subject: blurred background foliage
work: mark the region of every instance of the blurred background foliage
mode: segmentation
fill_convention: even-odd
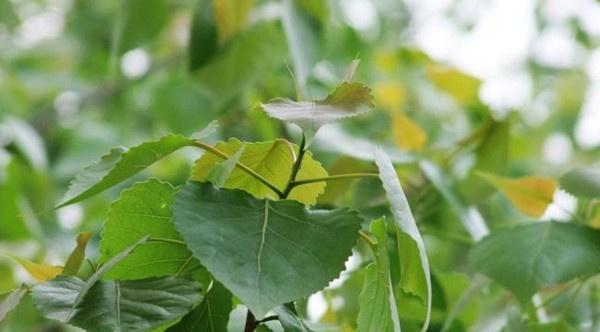
[[[352,59],[361,59],[355,78],[372,86],[377,109],[366,116],[323,128],[311,149],[331,174],[372,171],[371,155],[374,145],[385,145],[395,162],[426,241],[433,269],[434,307],[431,331],[439,331],[463,293],[477,283],[465,259],[469,248],[480,232],[463,228],[464,218],[485,221],[490,229],[530,222],[476,173],[480,171],[511,177],[534,175],[556,178],[575,165],[598,166],[600,133],[600,4],[592,0],[477,1],[473,0],[278,0],[0,0],[0,252],[14,252],[33,261],[57,264],[63,261],[75,244],[76,233],[86,230],[96,233],[88,253],[93,256],[108,206],[131,181],[84,203],[53,210],[74,174],[113,146],[128,146],[172,132],[190,135],[213,120],[219,120],[219,134],[213,141],[235,137],[253,142],[283,137],[297,142],[298,130],[273,120],[257,109],[259,103],[277,97],[297,97],[297,86],[305,100],[322,98],[339,82]],[[307,300],[305,315],[328,331],[354,331],[358,296],[362,286],[361,253],[355,254],[339,282]],[[449,331],[519,331],[520,318],[532,308],[521,308],[500,286],[484,285],[468,299]],[[330,183],[319,202],[320,206],[350,205],[367,218],[376,218],[386,211],[384,194],[377,179]],[[548,315],[559,315],[575,330],[598,331],[600,318],[598,282],[591,282],[566,310],[569,291],[548,308]],[[184,150],[156,164],[137,178],[156,177],[183,184],[198,152]],[[559,190],[541,219],[568,219],[586,212],[585,222],[600,228],[600,208],[584,211],[582,202]],[[3,322],[0,331],[62,331],[67,329],[39,318],[29,303],[24,303]],[[31,280],[22,268],[0,255],[0,294]],[[408,294],[401,300],[401,316],[408,332],[419,328],[423,308]],[[430,159],[443,181],[436,181],[418,161],[422,158]],[[241,324],[238,310],[233,313],[230,325]],[[567,331],[562,325],[554,330]]]

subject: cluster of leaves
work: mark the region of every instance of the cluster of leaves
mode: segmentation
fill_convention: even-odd
[[[547,126],[528,128],[515,112],[501,119],[479,98],[480,80],[434,60],[416,48],[397,45],[398,32],[407,27],[403,4],[378,3],[381,31],[377,39],[344,23],[340,1],[310,0],[207,0],[201,1],[129,0],[102,4],[75,0],[65,19],[65,36],[31,49],[1,48],[0,57],[7,60],[0,77],[0,248],[7,258],[0,263],[0,331],[25,331],[48,326],[63,330],[75,326],[91,331],[360,331],[596,331],[600,325],[600,280],[600,177],[597,167],[547,166],[538,153],[550,129],[571,135],[585,84],[577,71],[550,71],[531,65],[537,89],[552,88],[557,100]],[[119,58],[140,49],[152,56],[152,65],[142,77],[128,78],[118,74]],[[577,199],[576,209],[567,211],[566,223],[540,219],[561,189]],[[0,0],[0,24],[17,36],[22,5]],[[55,194],[81,165],[110,150],[76,177],[55,211]],[[84,215],[75,249],[67,256],[74,230],[56,222],[78,214]],[[308,320],[309,296],[317,291],[326,304],[326,313]],[[599,155],[597,150],[575,152],[572,163],[591,164]],[[34,277],[24,284],[13,276],[18,264]],[[177,44],[181,27],[190,31],[186,47]],[[359,69],[356,61],[346,69],[358,52],[363,60]],[[352,81],[355,74],[368,83]],[[148,137],[162,137],[135,145]]]

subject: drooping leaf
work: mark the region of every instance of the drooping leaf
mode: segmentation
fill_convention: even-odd
[[[48,318],[58,320],[93,332],[132,331],[145,331],[161,325],[186,314],[201,298],[199,284],[193,281],[170,277],[146,279],[130,281],[97,281],[87,290],[86,283],[77,277],[67,276],[61,276],[47,283],[35,286],[32,295],[37,308]]]
[[[85,258],[85,254],[88,241],[90,240],[93,234],[90,232],[83,232],[78,235],[76,248],[73,251],[69,257],[62,272],[65,275],[76,275],[79,271],[82,264]]]
[[[212,0],[202,0],[204,1],[199,1],[193,15],[189,40],[188,54],[189,58],[189,67],[191,71],[195,70],[202,67],[205,64],[217,53],[218,47],[218,37],[216,23],[215,21]]]
[[[138,279],[169,275],[182,274],[199,266],[198,262],[194,259],[183,243],[176,243],[182,241],[172,222],[172,206],[176,189],[169,184],[152,179],[145,182],[137,183],[132,187],[123,191],[120,198],[112,204],[108,213],[108,220],[105,224],[100,245],[101,261],[107,261],[145,236],[161,239],[163,241],[152,241],[140,245],[135,251],[125,258],[106,274],[109,278],[122,279]]]
[[[272,117],[286,122],[293,123],[302,128],[310,143],[320,127],[328,123],[362,114],[371,109],[374,105],[371,93],[371,89],[362,83],[356,82],[343,82],[331,93],[325,99],[313,101],[295,101],[288,99],[276,99],[261,105],[264,111]]]
[[[236,153],[244,143],[246,147],[238,161],[254,170],[281,190],[287,185],[298,150],[297,146],[285,140],[280,139],[267,142],[245,143],[233,138],[225,142],[219,142],[215,147],[229,155]],[[277,194],[253,177],[240,169],[235,168],[223,186],[228,189],[241,189],[250,193],[258,198],[265,198],[278,199]],[[324,191],[325,183],[319,182],[306,185],[298,186],[291,191],[288,198],[310,205],[315,204],[318,196]],[[222,159],[212,154],[206,153],[196,162],[191,176],[191,180],[205,181],[214,168]],[[313,159],[311,153],[307,151],[297,176],[297,180],[312,178],[325,177],[327,173],[318,161]]]
[[[227,332],[227,326],[229,319],[229,315],[233,307],[232,294],[219,283],[215,281],[209,291],[204,298],[201,304],[199,305],[181,319],[181,321],[169,328],[167,332],[194,332],[198,331],[209,332]]]
[[[560,179],[560,186],[566,191],[576,196],[591,198],[600,198],[600,171],[590,168],[578,167],[564,174]]]
[[[308,295],[324,287],[343,270],[344,262],[348,257],[357,237],[360,219],[356,214],[345,209],[326,211],[309,211],[302,204],[289,200],[277,201],[259,200],[242,191],[217,189],[210,183],[187,182],[177,194],[174,209],[175,225],[190,249],[214,277],[245,303],[258,318],[274,307]]]
[[[432,80],[436,87],[452,96],[459,104],[472,104],[478,102],[478,94],[481,81],[474,77],[464,73],[456,69],[437,64],[432,64],[427,66],[427,76]]]
[[[400,284],[402,289],[406,292],[414,294],[423,300],[426,310],[424,323],[422,331],[426,331],[429,323],[431,312],[431,299],[432,295],[430,269],[424,243],[416,224],[409,205],[398,179],[396,172],[390,159],[380,148],[375,151],[375,160],[379,170],[379,175],[391,206],[395,222],[397,228],[399,253],[402,271]]]
[[[18,306],[21,300],[27,292],[27,288],[21,287],[9,293],[0,295],[0,322],[2,322],[8,313],[14,309]]]
[[[278,317],[279,321],[283,327],[284,332],[313,332],[306,325],[298,315],[293,306],[293,304],[287,304],[279,306],[273,310]]]
[[[505,287],[512,291],[519,300],[524,303],[528,301],[533,294],[544,287],[568,281],[574,278],[590,275],[600,272],[600,231],[570,223],[545,222],[525,225],[495,232],[476,244],[471,251],[469,260],[478,271],[487,275]]]
[[[372,248],[375,257],[375,261],[366,267],[366,274],[359,300],[360,302],[360,309],[357,321],[358,326],[356,331],[361,332],[379,331],[384,332],[400,332],[401,330],[398,309],[396,305],[396,299],[394,295],[394,287],[391,280],[390,263],[387,242],[387,232],[384,217],[371,223],[371,232],[375,237],[375,243]]]
[[[86,168],[73,180],[63,201],[58,207],[61,207],[78,202],[95,195],[121,182],[138,173],[147,167],[171,153],[190,144],[194,141],[181,135],[167,135],[158,140],[146,142],[134,147],[128,149],[120,148],[115,148],[101,158],[100,161]]]
[[[253,5],[254,0],[212,0],[215,20],[217,26],[219,41],[223,44],[225,42],[238,32],[242,30],[246,24],[249,13]]]
[[[28,260],[13,255],[9,255],[13,260],[19,264],[35,279],[40,282],[50,280],[62,273],[64,267],[58,266],[52,266],[45,264],[35,263]]]
[[[479,172],[479,175],[496,187],[505,195],[509,198],[512,203],[522,212],[533,217],[538,218],[542,216],[548,207],[553,201],[553,195],[557,188],[557,183],[553,179],[535,176],[531,176],[514,179],[500,177],[492,174]]]

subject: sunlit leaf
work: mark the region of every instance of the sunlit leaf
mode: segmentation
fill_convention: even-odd
[[[277,201],[259,200],[242,191],[217,189],[210,183],[187,182],[177,194],[174,209],[175,225],[190,249],[212,275],[248,306],[257,317],[261,317],[276,306],[309,295],[325,286],[340,273],[356,241],[361,220],[356,214],[345,209],[309,211],[303,204],[289,200]]]
[[[360,304],[360,309],[357,321],[357,332],[369,332],[373,331],[390,332],[400,332],[401,330],[399,317],[394,294],[394,287],[391,280],[390,263],[387,242],[387,230],[384,218],[371,222],[371,232],[375,237],[376,242],[373,246],[373,252],[375,257],[375,261],[366,267],[366,274],[362,290],[359,298]]]
[[[399,110],[403,108],[407,98],[407,93],[406,88],[402,84],[398,82],[393,81],[376,85],[373,90],[373,94],[377,105],[394,111]]]
[[[423,149],[427,141],[427,134],[417,123],[412,120],[403,112],[392,112],[392,127],[396,145],[405,150],[414,150],[419,151]]]
[[[218,163],[211,169],[206,179],[217,187],[223,187],[231,175],[236,166],[239,161],[241,156],[245,149],[245,143],[242,143],[239,149],[225,161]]]
[[[418,229],[409,205],[390,158],[380,149],[375,150],[375,161],[379,169],[379,176],[385,190],[390,203],[398,235],[398,248],[401,264],[401,278],[400,285],[403,291],[414,294],[422,299],[426,309],[425,317],[422,331],[426,331],[430,321],[432,295],[429,262],[426,252],[425,245]]]
[[[246,24],[249,13],[253,5],[254,0],[212,0],[212,4],[214,12],[214,16],[217,27],[219,41],[222,43],[229,39],[238,32],[242,30]]]
[[[561,188],[575,196],[591,198],[600,198],[600,172],[596,169],[579,167],[572,170],[563,175],[560,179],[560,184]]]
[[[532,295],[544,287],[568,281],[574,278],[590,275],[600,272],[600,231],[570,223],[543,222],[525,225],[498,231],[478,242],[470,253],[470,261],[477,270],[487,275],[505,287],[512,291],[519,300],[524,303],[528,301]]]
[[[40,282],[50,280],[62,273],[64,267],[58,266],[52,266],[45,264],[41,264],[32,262],[26,259],[21,258],[13,255],[10,255],[11,258],[18,263],[35,279]]]
[[[198,267],[198,263],[186,248],[172,222],[172,206],[176,189],[169,184],[153,179],[145,182],[140,182],[122,192],[120,198],[112,204],[108,213],[108,218],[102,233],[102,240],[100,244],[101,261],[107,261],[145,236],[156,238],[162,241],[152,241],[142,244],[132,253],[117,264],[105,276],[120,279],[139,279],[160,276],[182,274]]]
[[[254,170],[281,190],[287,185],[298,150],[297,146],[285,140],[280,139],[267,142],[245,143],[233,138],[225,142],[219,142],[215,147],[231,156],[235,153],[245,144],[245,148],[238,161]],[[258,198],[278,199],[277,194],[256,179],[239,168],[235,168],[223,186],[224,188],[245,190]],[[326,183],[321,182],[298,186],[291,191],[288,198],[310,205],[315,204],[317,197],[324,191]],[[214,168],[222,159],[212,154],[206,153],[196,161],[190,179],[198,181],[206,181]],[[325,177],[327,173],[318,161],[314,160],[311,153],[307,152],[304,157],[302,164],[297,176],[297,180],[312,178]]]
[[[362,83],[356,82],[344,82],[324,99],[315,101],[295,101],[288,99],[278,99],[262,104],[262,108],[272,117],[286,122],[293,123],[302,128],[310,142],[320,127],[328,123],[350,117],[356,116],[366,112],[374,106],[373,97],[371,94],[371,89]]]
[[[553,202],[553,195],[557,188],[557,183],[552,179],[543,177],[531,176],[514,179],[499,177],[492,174],[482,172],[478,174],[500,190],[503,194],[507,196],[510,200],[519,210],[528,215],[537,218],[541,217],[544,213],[549,205]]]

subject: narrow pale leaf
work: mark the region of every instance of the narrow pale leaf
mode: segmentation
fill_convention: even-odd
[[[90,240],[93,234],[90,232],[83,232],[78,235],[76,248],[73,251],[69,257],[66,263],[62,273],[65,275],[75,275],[78,273],[81,266],[85,258],[85,254],[88,241]]]
[[[274,307],[309,295],[323,288],[343,270],[345,261],[349,256],[356,241],[361,220],[356,213],[343,209],[324,211],[309,211],[300,203],[290,200],[274,201],[257,199],[242,191],[217,189],[210,183],[187,182],[177,194],[174,209],[174,218],[176,227],[193,253],[216,279],[247,305],[257,317],[261,317]]]
[[[495,232],[476,244],[472,249],[469,258],[472,265],[480,272],[485,274],[513,292],[521,302],[525,303],[541,288],[565,282],[575,278],[591,275],[600,272],[600,230],[569,223],[545,222],[525,225]]]
[[[278,99],[262,104],[262,108],[272,117],[287,122],[296,124],[302,128],[310,142],[320,127],[328,123],[350,117],[356,116],[366,112],[374,106],[373,99],[370,88],[363,84],[358,82],[343,82],[330,94],[324,100],[312,101],[293,101],[289,99]]]
[[[35,279],[40,282],[43,282],[54,278],[63,272],[63,267],[57,266],[52,266],[45,264],[40,264],[32,262],[26,259],[21,258],[13,255],[9,255],[14,261],[18,263]]]
[[[402,271],[401,282],[401,286],[404,291],[415,294],[423,300],[426,309],[426,313],[423,326],[422,331],[426,331],[429,324],[431,312],[431,297],[432,299],[430,268],[423,240],[418,229],[409,205],[401,186],[395,170],[389,157],[380,149],[375,150],[375,161],[379,169],[379,175],[391,206],[398,234],[398,242]]]
[[[236,153],[244,143],[246,147],[238,161],[249,167],[280,189],[284,189],[289,179],[298,150],[297,146],[283,139],[265,142],[245,143],[233,138],[225,142],[219,142],[215,147],[229,155]],[[241,189],[250,193],[258,198],[278,199],[277,194],[253,177],[240,169],[234,168],[222,187],[229,189]],[[287,198],[309,205],[315,204],[317,197],[324,191],[326,183],[321,182],[295,187]],[[196,161],[190,179],[198,181],[206,181],[209,175],[222,159],[214,155],[207,153]],[[314,160],[311,153],[307,152],[304,157],[302,165],[297,176],[297,180],[320,177],[326,177],[327,173],[318,161]]]
[[[108,154],[103,156],[100,161],[86,168],[73,180],[63,201],[58,207],[62,207],[67,205],[72,204],[93,196],[133,176],[162,158],[179,149],[192,144],[193,140],[180,135],[167,135],[156,141],[146,142],[134,147],[128,149],[118,148],[111,150]]]
[[[0,322],[2,322],[8,313],[14,309],[18,306],[21,300],[27,292],[27,288],[21,287],[7,294],[0,295]]]
[[[561,188],[575,196],[591,198],[595,199],[600,198],[600,171],[596,169],[580,167],[572,170],[563,175],[560,179],[560,184]]]
[[[153,179],[143,182],[137,183],[132,187],[123,191],[119,199],[112,204],[108,213],[108,219],[104,227],[100,245],[101,261],[106,262],[142,238],[149,236],[163,241],[151,241],[140,245],[136,250],[113,267],[106,275],[110,278],[121,279],[139,279],[160,276],[182,274],[195,268],[199,265],[186,248],[172,222],[172,206],[177,189],[169,184]]]
[[[375,237],[376,243],[372,246],[375,261],[366,267],[366,273],[359,299],[360,305],[360,309],[357,321],[358,327],[356,332],[369,332],[373,331],[388,332],[400,332],[401,330],[399,317],[394,294],[394,287],[391,280],[390,263],[387,242],[387,234],[385,220],[382,218],[371,223],[371,232]]]
[[[492,174],[480,172],[478,174],[500,190],[503,194],[507,196],[513,204],[522,212],[532,217],[539,218],[543,215],[547,208],[553,201],[553,195],[557,188],[557,184],[555,180],[543,177],[531,176],[514,179],[500,177]]]
[[[231,174],[235,168],[240,159],[245,148],[245,142],[240,147],[235,154],[231,155],[228,159],[222,162],[216,164],[210,171],[206,179],[217,187],[223,187],[229,178]]]

